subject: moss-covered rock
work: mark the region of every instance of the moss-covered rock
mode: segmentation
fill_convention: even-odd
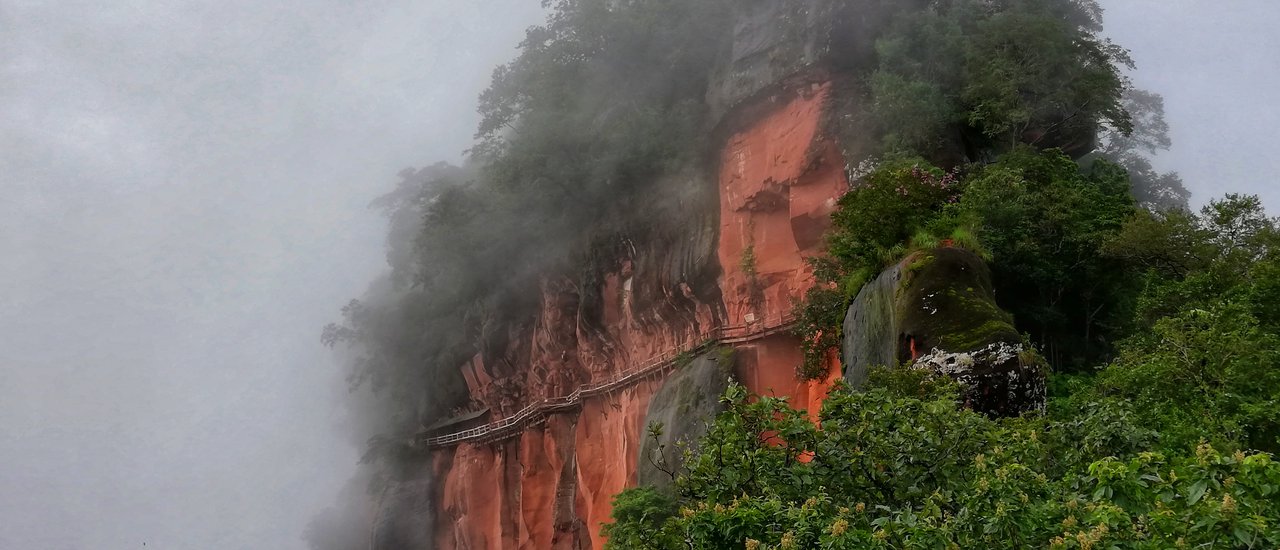
[[[717,415],[725,409],[720,399],[730,384],[733,359],[732,351],[726,348],[711,350],[688,361],[670,376],[651,400],[645,419],[645,425],[657,433],[656,438],[645,433],[640,449],[638,476],[639,484],[669,491],[673,481],[672,473],[679,472],[683,464],[684,450],[703,436]]]
[[[952,352],[974,351],[998,342],[1021,344],[1021,336],[1014,327],[1012,316],[1000,309],[995,301],[989,268],[975,253],[959,248],[946,247],[909,255],[902,263],[903,274],[898,288],[897,315],[900,323],[899,354],[903,359],[913,359],[936,348]]]
[[[863,288],[848,311],[844,325],[844,352],[845,378],[854,388],[864,383],[869,367],[906,365],[953,377],[965,387],[964,399],[970,408],[995,415],[1014,415],[1043,407],[1045,367],[1035,352],[1025,348],[1011,316],[996,305],[988,266],[976,254],[960,248],[944,247],[912,254]]]
[[[896,265],[886,270],[873,280],[863,286],[847,312],[843,326],[842,358],[845,380],[854,388],[860,387],[866,380],[869,369],[878,366],[895,366],[899,363],[898,352],[898,336],[900,329],[898,322],[896,299],[903,269]]]

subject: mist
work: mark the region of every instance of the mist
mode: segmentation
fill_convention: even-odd
[[[1192,194],[1191,201],[1194,208],[1231,191],[1259,195],[1270,212],[1280,211],[1280,187],[1270,183],[1280,171],[1280,157],[1269,144],[1272,131],[1280,126],[1280,38],[1274,31],[1280,23],[1280,7],[1268,0],[1233,0],[1227,3],[1202,0],[1104,0],[1106,35],[1131,51],[1138,68],[1131,75],[1136,86],[1163,95],[1173,146],[1154,160],[1158,170],[1179,172]]]
[[[479,2],[378,2],[357,7],[345,2],[4,2],[0,8],[0,351],[0,548],[82,549],[147,548],[306,548],[300,536],[313,513],[333,500],[354,469],[360,451],[348,441],[341,372],[319,340],[320,329],[386,265],[382,244],[386,221],[366,205],[394,183],[396,171],[430,158],[459,159],[478,120],[473,108],[493,66],[512,56],[524,28],[540,19],[538,2],[494,0]]]
[[[0,513],[0,548],[85,549],[148,548],[307,548],[301,536],[316,513],[351,496],[362,441],[354,441],[341,362],[319,342],[320,329],[387,268],[384,242],[388,221],[367,205],[395,187],[399,170],[443,160],[459,163],[477,128],[476,97],[488,84],[492,68],[514,57],[524,28],[541,20],[540,2],[508,0],[346,3],[342,2],[43,2],[12,0],[0,4]],[[1280,123],[1279,9],[1268,1],[1109,0],[1106,33],[1134,52],[1136,85],[1164,95],[1174,146],[1155,160],[1159,169],[1179,171],[1198,205],[1228,189],[1260,195],[1273,213],[1280,208],[1280,190],[1269,182],[1280,169],[1268,137]]]

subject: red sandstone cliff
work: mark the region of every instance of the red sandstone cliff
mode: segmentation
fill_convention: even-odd
[[[567,280],[546,279],[542,285],[541,311],[530,329],[506,336],[506,355],[496,358],[477,357],[463,367],[473,402],[500,418],[540,399],[566,395],[582,384],[601,380],[699,337],[717,326],[764,326],[788,315],[793,303],[814,281],[803,259],[817,253],[837,197],[846,190],[845,161],[834,138],[821,133],[833,86],[819,79],[759,97],[743,104],[738,127],[721,144],[715,185],[719,201],[719,232],[713,246],[722,273],[715,281],[718,293],[699,292],[683,282],[666,288],[664,297],[636,300],[634,258],[623,258],[603,279],[598,290],[599,308],[582,307],[589,297]],[[609,520],[611,496],[635,483],[638,455],[648,403],[662,380],[650,380],[583,402],[579,411],[553,415],[543,424],[527,428],[520,437],[496,443],[459,445],[434,452],[438,516],[433,519],[438,549],[529,548],[601,548],[600,525]],[[826,382],[798,383],[794,371],[802,359],[798,339],[784,332],[737,346],[736,378],[759,394],[790,396],[796,405],[815,412],[830,385]],[[832,359],[831,381],[840,376],[840,367]]]

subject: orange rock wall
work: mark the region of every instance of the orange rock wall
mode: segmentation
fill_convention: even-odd
[[[721,153],[719,181],[721,202],[719,257],[725,273],[721,286],[730,324],[770,323],[789,314],[795,300],[814,284],[814,276],[804,258],[820,254],[824,235],[838,199],[848,188],[844,159],[836,142],[819,134],[831,93],[831,83],[816,83],[781,97],[770,98],[777,106],[747,128],[731,136]],[[737,377],[756,395],[789,396],[794,406],[808,410],[814,417],[840,369],[833,359],[828,379],[814,382],[797,382],[794,369],[803,361],[798,338],[782,333],[739,347]]]
[[[721,200],[719,258],[725,272],[722,286],[729,324],[747,324],[755,320],[772,320],[790,312],[793,301],[813,284],[813,275],[803,259],[820,252],[822,237],[839,197],[847,188],[845,162],[836,143],[819,135],[831,89],[831,84],[810,84],[787,99],[771,98],[779,106],[743,131],[730,137],[721,154],[719,181]]]
[[[817,83],[797,91],[779,92],[765,114],[726,140],[719,163],[721,288],[724,304],[700,304],[679,318],[664,311],[635,311],[631,299],[631,267],[626,261],[603,279],[603,330],[581,320],[577,291],[569,280],[545,280],[542,290],[542,311],[531,333],[512,335],[515,351],[503,361],[528,364],[512,373],[509,365],[489,364],[478,357],[463,367],[474,400],[501,418],[536,400],[571,393],[575,387],[640,364],[685,342],[696,341],[717,324],[733,326],[770,323],[790,313],[792,302],[813,284],[813,276],[803,259],[818,252],[836,200],[848,186],[838,144],[819,135],[831,86]],[[553,416],[544,426],[531,427],[518,439],[495,445],[463,445],[440,452],[435,464],[441,491],[435,538],[439,549],[528,548],[601,548],[600,526],[609,519],[612,495],[635,483],[638,455],[648,403],[662,382],[654,380],[585,403],[580,413]],[[833,360],[830,380],[798,383],[794,370],[801,360],[798,338],[787,334],[776,334],[738,346],[737,377],[759,395],[790,395],[794,404],[815,414],[840,368]],[[718,320],[717,310],[726,312],[727,319]]]

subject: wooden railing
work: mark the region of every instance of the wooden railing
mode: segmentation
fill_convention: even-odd
[[[677,359],[683,354],[702,350],[716,345],[740,343],[755,340],[785,331],[795,320],[788,315],[765,321],[758,321],[739,326],[721,327],[711,329],[661,354],[598,383],[582,386],[569,395],[544,399],[530,405],[510,416],[482,426],[456,432],[428,437],[424,434],[419,436],[419,442],[430,448],[450,446],[465,442],[487,443],[508,439],[517,435],[528,427],[543,424],[549,414],[575,410],[580,408],[583,399],[613,392],[666,372],[678,363]]]

